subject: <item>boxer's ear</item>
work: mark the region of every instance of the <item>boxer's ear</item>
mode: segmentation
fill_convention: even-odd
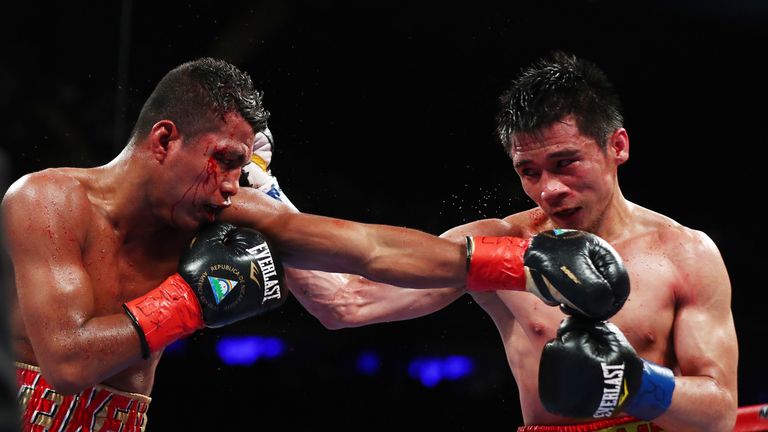
[[[155,159],[159,162],[163,162],[168,154],[169,148],[175,141],[179,141],[180,137],[178,129],[173,121],[167,120],[162,120],[154,124],[148,135],[149,147],[150,151]]]
[[[617,166],[626,162],[629,157],[629,140],[627,132],[624,128],[618,128],[611,136],[608,142],[607,149],[609,156],[613,158]]]

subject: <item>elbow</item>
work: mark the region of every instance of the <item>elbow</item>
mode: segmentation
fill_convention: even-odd
[[[90,387],[97,383],[91,383],[90,377],[86,376],[88,368],[80,367],[76,365],[51,362],[48,364],[41,364],[41,373],[43,377],[52,388],[57,392],[66,396],[74,395]]]
[[[709,424],[706,428],[700,430],[704,430],[714,432],[729,432],[733,431],[736,423],[737,414],[737,410],[736,409],[732,410],[729,410],[728,414],[721,416],[718,420],[714,422]]]
[[[720,390],[723,394],[722,406],[724,407],[720,417],[718,427],[713,430],[728,432],[733,431],[737,421],[739,411],[738,404],[738,400],[736,394],[733,393],[724,388]]]
[[[733,431],[737,421],[738,415],[738,407],[737,400],[729,395],[728,394],[727,401],[727,407],[721,418],[720,424],[717,430],[720,431],[729,432]]]
[[[312,308],[307,308],[314,317],[320,322],[322,326],[329,330],[335,330],[339,329],[344,328],[343,323],[334,316],[336,315],[328,312],[329,311],[324,311],[312,310]]]
[[[323,314],[317,317],[320,322],[326,329],[331,330],[338,330],[350,327],[354,327],[351,320],[347,319],[345,316],[333,313],[334,314]]]
[[[350,306],[346,306],[342,307],[337,307],[315,315],[322,325],[329,330],[338,330],[347,328],[356,327],[366,324],[365,322],[361,321],[359,312],[357,308]]]
[[[338,330],[343,329],[349,327],[349,326],[342,321],[336,320],[324,319],[320,319],[321,324],[328,330]]]
[[[66,395],[74,395],[99,383],[99,378],[96,365],[88,362],[88,357],[82,354],[83,350],[75,349],[71,351],[63,352],[60,350],[56,350],[45,355],[38,355],[37,359],[41,372],[42,376],[48,384],[59,393]]]
[[[730,432],[734,430],[739,410],[737,396],[725,389],[719,388],[719,400],[713,404],[712,416],[707,416],[706,422],[703,422],[704,418],[691,430],[713,432]]]

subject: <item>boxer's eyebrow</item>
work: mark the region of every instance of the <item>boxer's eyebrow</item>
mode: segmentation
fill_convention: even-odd
[[[519,168],[525,165],[532,163],[532,160],[528,159],[521,159],[519,160],[514,162],[513,166],[515,167],[513,168]]]
[[[546,156],[549,159],[568,157],[571,157],[579,154],[581,152],[577,149],[563,149],[565,150],[560,150],[552,153]]]
[[[548,160],[552,160],[556,159],[567,158],[576,156],[580,154],[580,150],[576,149],[563,149],[565,150],[560,150],[547,155],[546,158]],[[523,166],[534,162],[530,159],[520,159],[513,164],[514,168],[519,168]]]

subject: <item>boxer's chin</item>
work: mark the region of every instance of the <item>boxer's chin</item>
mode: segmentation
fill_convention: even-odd
[[[203,226],[213,222],[215,220],[217,212],[207,207],[195,207],[194,210],[188,212],[174,211],[171,215],[170,225],[177,229],[184,231],[197,231]]]

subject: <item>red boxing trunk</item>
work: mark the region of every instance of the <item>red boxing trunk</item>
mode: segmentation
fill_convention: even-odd
[[[21,430],[28,432],[58,431],[73,432],[120,431],[125,432],[142,432],[146,429],[148,405],[152,399],[144,395],[124,392],[102,385],[97,385],[73,395],[63,395],[52,388],[42,376],[38,367],[16,362],[16,371],[19,390],[18,395],[22,413]]]
[[[543,426],[537,426],[533,425],[518,427],[517,432],[663,432],[663,429],[649,421],[642,421],[629,416],[623,416],[608,419],[598,420],[577,425]]]
[[[530,239],[524,239],[516,237],[493,237],[478,236],[468,238],[469,265],[466,288],[470,291],[518,290],[526,290],[526,274],[524,264],[524,254],[530,243]]]
[[[204,327],[201,308],[193,290],[179,274],[174,274],[168,278],[156,288],[142,296],[126,303],[125,307],[140,328],[145,337],[150,352],[154,352],[164,347],[178,339],[188,335]]]

